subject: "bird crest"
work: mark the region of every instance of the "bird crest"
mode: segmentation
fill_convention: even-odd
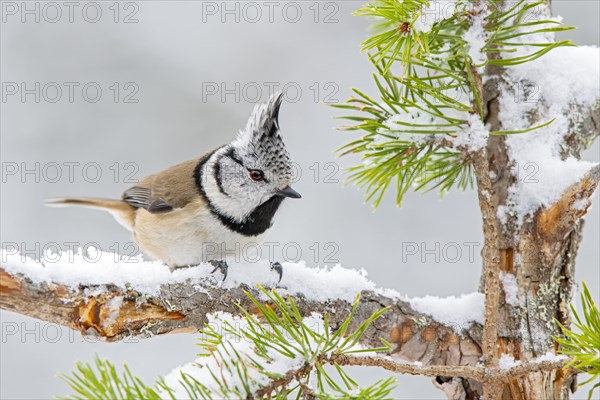
[[[232,142],[232,146],[238,153],[240,157],[252,159],[256,164],[261,166],[276,173],[281,177],[291,176],[291,169],[289,153],[286,148],[281,135],[278,118],[279,114],[279,110],[283,100],[283,92],[275,92],[266,103],[259,104],[255,106],[244,128],[240,130],[236,139]]]

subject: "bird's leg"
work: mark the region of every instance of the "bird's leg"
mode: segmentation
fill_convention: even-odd
[[[211,273],[215,273],[218,269],[224,276],[223,275],[223,280],[224,282],[227,276],[228,266],[228,265],[226,261],[222,260],[209,260],[208,263],[215,267]]]
[[[280,283],[282,278],[283,270],[281,263],[277,262],[271,262],[270,265],[270,269],[278,273],[279,277],[278,283]]]

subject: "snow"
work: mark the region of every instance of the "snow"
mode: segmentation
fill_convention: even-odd
[[[506,297],[505,297],[507,304],[508,304],[514,307],[524,306],[524,300],[519,294],[519,287],[516,280],[516,277],[512,274],[501,271],[500,274],[500,278]]]
[[[522,360],[515,360],[513,356],[508,354],[502,354],[499,360],[499,368],[505,370],[513,368],[523,364]],[[569,357],[559,354],[554,354],[549,352],[530,361],[532,363],[553,362],[557,362],[565,360]]]
[[[501,88],[500,102],[501,108],[500,119],[505,130],[530,128],[531,113],[542,106],[535,126],[555,119],[551,125],[525,134],[510,135],[506,140],[509,156],[514,163],[515,175],[519,169],[531,168],[532,174],[518,176],[518,180],[509,190],[509,204],[499,210],[499,217],[505,221],[509,215],[516,217],[518,226],[540,208],[549,206],[558,200],[563,192],[571,185],[579,181],[596,164],[571,157],[561,160],[561,150],[565,136],[578,116],[574,113],[573,105],[592,107],[600,98],[600,53],[597,47],[584,46],[557,48],[537,60],[507,69],[507,75],[513,83]]]
[[[599,47],[593,46],[579,46],[577,47],[559,47],[534,61],[509,68],[506,73],[516,82],[531,82],[535,84],[535,89],[539,91],[539,97],[547,103],[556,105],[563,110],[567,109],[570,104],[580,104],[587,107],[591,106],[598,100],[600,87],[599,81],[600,57]]]
[[[487,55],[483,50],[489,35],[486,33],[485,28],[486,18],[488,14],[484,10],[488,9],[484,1],[483,3],[475,7],[473,21],[468,31],[463,36],[463,38],[466,42],[469,48],[468,54],[475,65],[478,66],[478,70],[481,74],[483,71],[483,66],[487,60]]]
[[[0,255],[3,268],[10,274],[23,274],[35,283],[52,282],[76,288],[80,285],[100,285],[113,284],[124,289],[128,288],[150,295],[159,295],[161,285],[179,283],[189,281],[193,284],[211,285],[226,288],[233,288],[243,284],[253,287],[259,284],[268,287],[276,286],[278,277],[277,273],[270,270],[270,263],[266,260],[261,260],[255,263],[237,263],[229,262],[228,278],[222,283],[222,275],[218,273],[212,274],[213,266],[206,264],[172,271],[165,265],[156,261],[144,261],[142,256],[128,257],[88,247],[86,254],[80,249],[76,252],[47,253],[38,261],[23,255],[12,249],[0,249]],[[365,269],[360,270],[344,268],[339,265],[331,267],[307,267],[304,261],[296,262],[283,262],[283,278],[281,282],[280,294],[291,294],[302,293],[308,300],[323,301],[338,299],[353,301],[358,293],[364,290],[374,291],[379,294],[394,298],[400,297],[394,290],[378,288],[373,281],[368,280]],[[202,286],[197,286],[199,291],[203,290]]]
[[[552,362],[557,362],[562,361],[567,359],[569,358],[565,355],[559,354],[554,354],[550,352],[547,352],[547,353],[543,355],[538,357],[532,361],[533,363]]]
[[[593,167],[593,163],[578,160],[571,156],[561,160],[561,149],[565,136],[581,116],[574,113],[574,104],[586,108],[594,106],[600,96],[600,53],[597,46],[558,47],[534,61],[510,67],[506,71],[506,86],[501,87],[500,106],[500,120],[504,130],[520,130],[556,119],[551,125],[525,134],[510,135],[507,139],[508,154],[514,165],[514,174],[520,169],[531,168],[532,174],[518,177],[517,181],[509,190],[508,204],[499,209],[497,217],[506,222],[509,216],[515,217],[518,225],[522,224],[528,217],[542,207],[547,207],[557,201],[566,188],[580,180]],[[513,39],[522,43],[550,43],[555,40],[552,32],[541,32],[530,35],[526,35]],[[507,56],[514,57],[530,54],[539,49],[528,46],[516,46],[517,51]],[[533,111],[537,112],[535,125],[531,123]],[[523,28],[533,32],[538,27],[532,26]],[[542,12],[550,16],[548,8]],[[554,18],[558,23],[561,18]]]
[[[108,301],[106,304],[110,312],[108,317],[101,322],[104,327],[110,326],[115,323],[117,318],[119,315],[120,311],[123,301],[123,296],[116,296]]]
[[[451,139],[455,147],[463,147],[475,152],[480,150],[486,146],[489,135],[489,131],[481,120],[478,114],[468,114],[466,118],[468,122],[468,126],[464,129],[458,132],[455,138]]]
[[[474,322],[483,324],[484,320],[484,295],[481,293],[472,293],[459,296],[452,296],[444,298],[429,295],[424,297],[407,299],[413,309],[418,312],[431,316],[437,322],[453,327],[457,333],[467,328]]]
[[[499,368],[505,370],[513,368],[518,366],[522,364],[522,361],[519,360],[515,360],[513,356],[508,354],[502,354],[502,355],[499,360]]]

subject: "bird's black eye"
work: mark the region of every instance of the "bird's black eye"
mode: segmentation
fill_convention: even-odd
[[[249,169],[249,174],[252,180],[257,181],[263,181],[264,179],[264,173],[262,170],[256,169],[251,169],[250,171]]]

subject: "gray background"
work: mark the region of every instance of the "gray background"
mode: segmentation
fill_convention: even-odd
[[[342,113],[323,104],[328,94],[340,101],[349,97],[351,86],[375,93],[371,77],[373,70],[365,54],[359,53],[359,44],[367,35],[368,20],[350,15],[362,2],[298,2],[303,14],[295,24],[284,19],[280,2],[270,23],[265,3],[259,3],[263,13],[258,23],[248,22],[256,15],[248,8],[237,24],[231,14],[223,24],[220,15],[204,15],[201,2],[138,1],[137,23],[123,24],[123,16],[134,9],[120,7],[119,23],[113,22],[112,2],[101,3],[103,17],[96,24],[83,21],[80,5],[71,24],[65,14],[57,24],[9,16],[1,31],[1,81],[23,83],[80,82],[72,104],[68,100],[66,90],[56,104],[46,101],[54,92],[36,103],[30,94],[23,103],[16,95],[1,103],[1,162],[44,166],[54,162],[99,163],[103,174],[97,183],[88,182],[93,172],[83,177],[81,167],[75,169],[74,182],[68,182],[66,166],[56,184],[32,175],[7,177],[1,186],[1,241],[22,243],[28,250],[52,242],[97,242],[104,250],[117,243],[122,252],[130,237],[108,214],[79,209],[49,209],[42,206],[43,198],[66,195],[117,197],[131,184],[124,181],[125,163],[132,162],[139,168],[134,177],[139,178],[228,142],[247,119],[255,92],[249,91],[236,100],[233,96],[203,96],[203,83],[263,87],[261,101],[267,98],[266,82],[289,83],[303,91],[298,99],[292,90],[279,116],[284,136],[294,160],[301,165],[302,176],[295,186],[304,199],[285,203],[269,236],[270,241],[299,243],[309,265],[323,265],[338,260],[347,267],[365,268],[376,283],[410,295],[455,295],[476,290],[480,274],[481,224],[475,193],[454,191],[440,201],[436,194],[408,195],[402,208],[396,208],[390,192],[376,213],[364,201],[363,193],[353,187],[334,182],[343,176],[332,168],[350,166],[356,159],[337,159],[332,151],[358,135],[333,130],[341,122],[331,118]],[[2,311],[1,398],[46,398],[67,393],[66,387],[54,374],[71,370],[76,360],[90,361],[95,353],[120,365],[125,362],[146,381],[194,358],[194,335],[175,335],[117,344],[95,343],[65,329]],[[598,1],[554,1],[555,12],[580,29],[563,35],[580,44],[598,44]],[[577,281],[586,280],[597,300],[599,276],[599,214],[597,205],[591,208],[577,264]],[[393,396],[405,399],[444,398],[424,377],[399,377],[399,386]],[[91,104],[81,96],[81,85],[94,81],[104,90],[100,101]],[[133,81],[139,88],[137,103],[123,103],[123,84]],[[438,259],[432,254],[407,255],[402,249],[414,243],[421,250],[438,248]],[[374,370],[359,370],[355,375],[364,383],[387,374]],[[114,102],[110,87],[115,81],[122,85],[118,104]],[[340,250],[326,260],[326,244],[334,242]],[[598,161],[598,142],[585,158]],[[476,257],[469,257],[467,242],[476,242]],[[315,241],[322,250],[316,261],[310,247]],[[109,167],[119,161],[119,179]],[[337,22],[325,23],[325,16],[332,12]],[[317,180],[314,175],[314,163],[321,174]],[[288,9],[287,19],[294,18],[293,9]],[[314,7],[320,11],[316,24]],[[323,175],[336,172],[328,181]],[[575,398],[585,398],[583,389]]]

